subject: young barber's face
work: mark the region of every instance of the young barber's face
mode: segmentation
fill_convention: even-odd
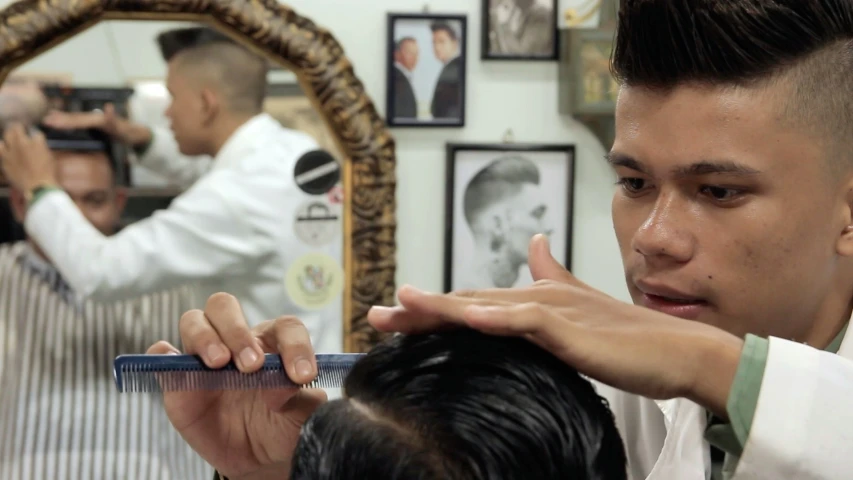
[[[804,340],[811,321],[844,308],[848,304],[850,260],[844,258],[844,229],[851,221],[845,186],[827,173],[826,153],[813,133],[782,122],[778,105],[785,96],[782,85],[763,92],[684,86],[663,94],[636,87],[622,89],[617,105],[615,142],[610,156],[620,181],[612,200],[612,215],[632,301],[681,317],[719,326],[737,335],[755,333]]]

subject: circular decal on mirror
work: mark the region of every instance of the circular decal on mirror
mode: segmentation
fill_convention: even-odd
[[[311,195],[320,195],[324,194],[334,187],[340,180],[341,174],[340,165],[331,154],[323,150],[315,150],[306,153],[297,160],[294,170],[294,178],[297,185],[301,190]]]
[[[341,221],[340,206],[327,203],[321,200],[309,200],[298,207],[294,221],[294,230],[297,236],[308,245],[317,246],[327,245],[336,239],[342,240],[339,233]]]
[[[338,297],[343,290],[343,270],[339,262],[330,256],[322,253],[310,253],[296,259],[290,266],[287,272],[285,282],[286,291],[292,300],[297,306],[309,310],[321,309],[328,305]]]

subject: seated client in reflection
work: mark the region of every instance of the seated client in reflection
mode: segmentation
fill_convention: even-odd
[[[97,303],[81,298],[66,282],[36,242],[29,240],[0,245],[0,479],[34,480],[79,479],[96,480],[182,480],[212,475],[211,469],[176,435],[155,396],[125,397],[116,392],[112,376],[112,358],[121,353],[144,352],[147,345],[163,336],[178,340],[178,317],[192,306],[192,298],[187,290],[178,288],[123,301]],[[109,143],[103,134],[87,131],[45,131],[49,146],[53,147],[57,181],[89,223],[106,236],[115,233],[125,201],[125,194],[116,184]],[[9,196],[17,220],[23,219],[30,199],[14,189]],[[121,270],[123,258],[114,258],[109,267]]]
[[[345,398],[325,403],[306,421],[293,457],[292,480],[356,480],[371,479],[474,480],[513,479],[561,480],[626,480],[626,459],[621,440],[606,402],[599,397],[589,382],[564,363],[525,339],[490,336],[466,329],[426,335],[393,337],[375,348],[353,368],[345,383]]]

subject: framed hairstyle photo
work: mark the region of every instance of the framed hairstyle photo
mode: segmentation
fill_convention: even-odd
[[[410,127],[461,127],[465,124],[467,36],[467,15],[444,15],[428,13],[414,14],[392,14],[388,14],[387,51],[386,121],[389,126]]]
[[[528,243],[535,234],[543,233],[549,236],[552,253],[566,268],[571,269],[573,203],[574,189],[575,146],[570,144],[467,144],[447,143],[444,292],[462,289],[505,288],[526,286],[533,283],[527,264]]]
[[[558,0],[482,0],[481,60],[492,60],[556,61],[559,57],[559,46],[557,20]]]

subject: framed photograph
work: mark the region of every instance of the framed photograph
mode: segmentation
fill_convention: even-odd
[[[386,121],[389,126],[424,127],[461,127],[465,125],[467,19],[466,15],[410,14],[392,14],[388,14],[387,53]]]
[[[533,283],[527,264],[528,243],[535,234],[543,233],[549,236],[552,255],[570,270],[571,264],[575,145],[494,144],[490,145],[449,143],[447,147],[447,161],[444,290],[522,287]]]
[[[482,0],[482,25],[481,60],[495,60],[556,61],[559,57],[559,47],[557,23],[558,0]]]
[[[568,103],[569,110],[572,115],[600,115],[613,116],[619,91],[619,84],[611,72],[610,65],[614,32],[609,29],[596,30],[588,29],[569,29],[565,34],[564,45],[569,50],[565,53],[567,58],[560,65],[562,82],[560,88],[567,91],[559,93],[561,97],[565,97],[565,101],[561,99],[561,103]]]

